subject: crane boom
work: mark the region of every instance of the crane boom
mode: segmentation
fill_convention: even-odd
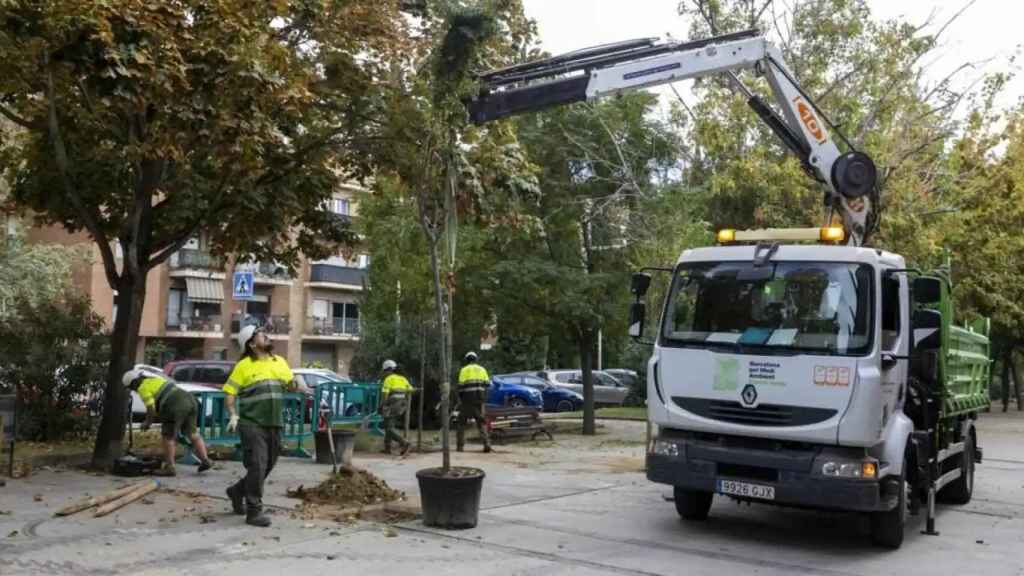
[[[593,100],[620,93],[726,72],[747,97],[748,104],[801,162],[807,172],[826,186],[826,206],[840,214],[851,244],[859,246],[866,243],[876,224],[877,170],[870,156],[851,148],[843,154],[829,132],[821,114],[785,64],[779,49],[758,31],[752,30],[690,42],[661,42],[652,38],[608,44],[480,74],[481,92],[466,104],[471,120],[477,124],[556,106]],[[781,115],[759,96],[748,90],[734,73],[750,68],[767,79]]]

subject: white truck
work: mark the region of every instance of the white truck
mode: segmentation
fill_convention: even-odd
[[[877,222],[877,172],[871,159],[843,139],[847,151],[842,154],[828,130],[831,126],[783,63],[780,51],[755,30],[681,44],[646,39],[601,46],[480,75],[482,92],[468,104],[471,119],[480,123],[515,114],[680,80],[725,72],[750,105],[825,188],[825,225],[820,228],[748,231],[720,230],[717,246],[685,250],[672,268],[655,269],[672,275],[648,366],[648,416],[654,430],[647,453],[647,478],[674,487],[675,507],[685,520],[705,520],[716,494],[745,501],[870,513],[874,542],[890,548],[902,545],[906,518],[927,502],[927,533],[934,534],[935,497],[966,504],[973,490],[974,465],[981,460],[974,421],[988,403],[989,342],[984,318],[965,328],[954,326],[949,271],[922,272],[910,269],[900,255],[865,246]],[[643,336],[650,275],[642,272],[633,276],[630,334]],[[750,91],[733,72],[749,68],[766,77],[781,115]],[[843,226],[831,225],[838,214]]]

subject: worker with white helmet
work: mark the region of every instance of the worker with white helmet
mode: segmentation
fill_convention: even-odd
[[[463,451],[465,442],[465,428],[469,418],[474,421],[483,444],[483,452],[492,452],[485,417],[486,393],[490,383],[490,377],[486,370],[477,363],[478,356],[475,352],[471,351],[464,356],[464,365],[460,371],[459,376],[458,396],[459,406],[458,415],[456,422],[457,451]]]
[[[245,514],[247,524],[266,528],[272,521],[262,513],[262,499],[264,484],[280,453],[284,393],[296,388],[293,374],[285,359],[273,354],[272,341],[262,329],[251,325],[240,329],[238,342],[243,354],[222,389],[226,396],[225,405],[230,415],[228,431],[238,430],[243,451],[243,462],[247,472],[243,478],[226,490],[235,514]]]
[[[143,367],[137,367],[123,374],[122,382],[127,389],[137,392],[146,407],[147,415],[142,428],[147,431],[155,420],[160,420],[164,455],[164,465],[153,475],[164,476],[176,476],[175,456],[178,432],[189,438],[200,462],[197,472],[201,473],[211,468],[212,464],[208,457],[204,441],[197,431],[198,404],[192,395],[176,386],[172,381],[159,372]]]
[[[414,389],[405,377],[397,373],[397,363],[389,359],[384,361],[382,368],[383,374],[381,388],[381,396],[379,410],[383,418],[383,425],[385,433],[384,444],[384,453],[390,454],[392,441],[397,441],[401,447],[401,455],[406,455],[410,448],[410,444],[398,431],[402,424],[409,404],[409,397]]]

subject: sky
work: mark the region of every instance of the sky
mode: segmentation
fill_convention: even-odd
[[[929,67],[929,76],[936,82],[967,61],[978,62],[993,59],[981,71],[1007,68],[1009,59],[1024,42],[1020,29],[1024,20],[1024,3],[1019,0],[887,0],[867,0],[875,16],[883,19],[900,18],[915,24],[924,23],[931,15],[934,22],[929,29],[935,31],[966,6],[966,11],[942,34],[940,47]],[[527,14],[537,21],[542,48],[554,54],[615,41],[647,37],[665,37],[668,33],[678,40],[687,38],[689,23],[677,14],[678,0],[523,0]],[[1017,63],[1018,75],[998,102],[1003,106],[1012,106],[1024,96],[1024,78]],[[972,70],[962,76],[961,83],[969,83],[981,73]],[[670,93],[666,87],[658,91],[665,97]],[[685,86],[679,85],[682,94],[689,93]]]

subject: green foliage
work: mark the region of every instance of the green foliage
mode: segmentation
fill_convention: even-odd
[[[88,299],[76,296],[66,296],[62,299],[33,302],[23,301],[16,314],[0,318],[0,340],[5,344],[0,349],[0,388],[17,392],[19,404],[19,436],[30,440],[49,441],[81,436],[93,432],[94,416],[99,408],[108,352],[102,319],[92,311]]]
[[[88,250],[53,244],[28,244],[23,234],[15,228],[15,234],[4,234],[0,239],[0,318],[17,313],[23,306],[36,306],[59,299],[71,285],[74,267],[89,264]]]

